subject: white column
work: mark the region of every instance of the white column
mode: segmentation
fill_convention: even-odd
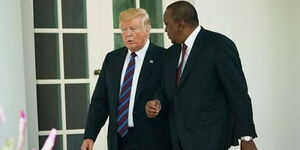
[[[36,90],[36,80],[35,57],[34,39],[33,8],[33,0],[20,0],[21,2],[22,26],[23,40],[24,62],[25,77],[26,97],[26,102],[27,114],[30,119],[30,121],[28,121],[28,130],[27,134],[29,138],[28,141],[28,150],[32,150],[30,149],[34,147],[34,148],[38,149],[39,144],[38,141],[38,120]]]
[[[0,78],[0,103],[2,106],[6,115],[6,123],[0,125],[0,147],[3,147],[5,138],[13,138],[16,144],[18,135],[19,115],[19,111],[22,110],[26,111],[25,76],[24,78],[24,56],[23,52],[22,29],[21,6],[20,0],[4,0],[0,2],[0,16],[1,20],[0,27]],[[27,147],[27,139],[25,142],[25,147]]]

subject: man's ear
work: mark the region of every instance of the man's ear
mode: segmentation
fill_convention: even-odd
[[[146,30],[148,38],[149,36],[150,38],[150,33],[151,27],[147,26],[146,26],[145,30]]]
[[[181,31],[184,29],[185,25],[185,24],[184,20],[180,19],[176,22],[178,22],[178,30]]]
[[[147,26],[146,28],[146,32],[150,33],[151,27]]]

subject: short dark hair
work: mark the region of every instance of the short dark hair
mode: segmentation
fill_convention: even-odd
[[[178,1],[171,4],[167,7],[167,9],[172,11],[172,17],[174,21],[177,21],[181,19],[188,24],[194,26],[199,25],[199,22],[197,12],[193,5],[188,2],[184,1]]]

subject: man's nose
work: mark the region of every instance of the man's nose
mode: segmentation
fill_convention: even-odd
[[[132,35],[132,31],[129,29],[123,32],[123,34],[127,36],[131,36]]]

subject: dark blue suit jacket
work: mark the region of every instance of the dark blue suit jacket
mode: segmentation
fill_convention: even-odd
[[[162,65],[162,60],[165,49],[154,45],[150,43],[149,47],[146,53],[139,77],[136,93],[133,114],[135,129],[138,135],[137,139],[139,139],[139,149],[144,150],[170,150],[171,146],[169,134],[168,119],[166,109],[162,109],[158,117],[154,119],[150,119],[147,117],[144,109],[147,101],[153,99],[153,97],[160,84]],[[109,116],[108,139],[108,150],[117,150],[118,135],[117,134],[117,110],[120,88],[120,82],[123,66],[128,49],[124,47],[108,53],[103,64],[101,72],[93,94],[89,110],[87,122],[84,137],[92,139],[95,141],[98,134]]]
[[[176,44],[172,46],[167,50],[164,63],[164,67],[162,88],[157,94],[157,99],[167,99],[167,105],[169,113],[170,132],[174,150],[177,150],[180,142],[184,150],[222,150],[227,149],[232,145],[236,145],[238,137],[246,135],[256,137],[256,134],[252,117],[252,110],[251,101],[247,91],[247,87],[240,60],[236,46],[231,40],[223,35],[206,30],[202,28],[197,36],[179,82],[178,89],[176,86],[176,72],[180,54],[180,45]]]

